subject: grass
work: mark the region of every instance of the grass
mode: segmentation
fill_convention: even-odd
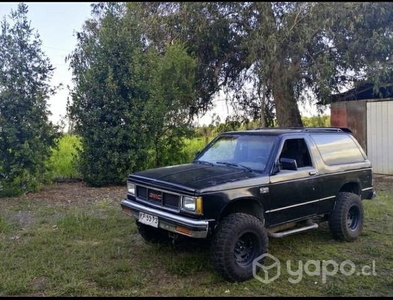
[[[393,191],[380,191],[376,200],[364,201],[365,215],[365,224],[363,232],[359,239],[352,243],[338,242],[332,239],[327,227],[322,225],[319,229],[279,239],[270,239],[269,252],[280,260],[280,277],[268,284],[254,279],[241,283],[227,283],[213,269],[209,260],[209,249],[203,244],[185,243],[178,246],[149,244],[145,243],[138,234],[133,220],[121,212],[118,199],[98,199],[92,203],[73,205],[48,204],[44,201],[27,201],[23,199],[0,210],[0,296],[356,296],[393,296],[393,228],[392,224],[393,210]],[[318,268],[332,259],[344,269],[324,278]],[[360,274],[363,266],[374,267],[375,274]],[[353,275],[345,276],[351,271],[348,259],[354,264],[356,271]],[[291,270],[286,267],[287,261],[291,264]],[[304,267],[299,270],[300,262]],[[333,269],[326,268],[331,274]]]

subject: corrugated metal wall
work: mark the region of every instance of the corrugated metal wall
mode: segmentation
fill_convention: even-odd
[[[382,174],[393,175],[393,101],[367,101],[367,154],[373,166],[373,170],[375,173]]]
[[[331,108],[331,126],[336,127],[347,127],[353,132],[353,136],[355,137],[367,154],[367,134],[366,130],[367,124],[366,101],[361,100],[359,101],[347,101],[332,103]]]

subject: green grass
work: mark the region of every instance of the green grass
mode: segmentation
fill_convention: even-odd
[[[77,160],[78,154],[76,148],[81,146],[80,140],[77,135],[66,134],[60,138],[58,144],[58,149],[53,149],[52,154],[50,158],[48,167],[50,171],[51,180],[57,181],[62,180],[77,179],[81,179],[82,177],[80,173],[77,169]],[[196,152],[202,150],[206,144],[206,143],[211,141],[214,137],[210,137],[206,139],[203,137],[197,137],[199,138],[185,139],[185,145],[183,151],[186,158],[186,162],[176,162],[181,163],[190,162],[194,159]],[[154,168],[154,162],[152,160],[149,167]]]
[[[209,260],[209,251],[205,244],[185,243],[178,246],[146,244],[138,234],[133,220],[121,212],[118,199],[99,199],[93,203],[76,206],[65,204],[49,205],[39,201],[29,202],[23,199],[0,211],[0,296],[355,296],[393,296],[393,192],[379,192],[376,200],[364,201],[365,215],[365,224],[363,232],[359,239],[352,243],[338,242],[332,239],[327,226],[311,231],[278,239],[270,239],[269,252],[280,260],[281,276],[269,284],[254,279],[241,283],[227,283],[215,272]],[[349,259],[355,264],[357,273],[364,266],[375,266],[375,275],[346,275],[339,272],[333,276],[326,276],[326,281],[315,269],[317,264],[310,264],[308,270],[316,275],[310,276],[303,272],[299,283],[290,283],[301,275],[293,273],[299,269],[299,262],[305,263],[311,260],[321,263],[332,260],[340,264]],[[285,267],[288,260],[292,265],[292,273]]]

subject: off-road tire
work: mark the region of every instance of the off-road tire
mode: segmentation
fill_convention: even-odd
[[[211,248],[211,254],[213,266],[227,281],[234,282],[241,282],[253,278],[253,266],[256,273],[259,269],[258,265],[264,260],[259,260],[258,263],[253,265],[254,260],[263,254],[267,252],[268,244],[268,236],[265,228],[263,222],[254,216],[243,213],[234,213],[225,217],[219,224],[213,237]]]
[[[329,227],[330,231],[334,238],[338,240],[349,241],[353,241],[357,239],[361,233],[363,228],[364,218],[364,214],[363,205],[361,200],[359,196],[353,193],[346,192],[342,192],[337,195],[335,205],[333,210],[329,217]]]
[[[136,225],[139,233],[146,242],[151,243],[162,244],[169,243],[170,239],[168,235],[168,232],[160,228],[155,228],[151,226],[144,224],[140,223],[137,219],[136,221]]]

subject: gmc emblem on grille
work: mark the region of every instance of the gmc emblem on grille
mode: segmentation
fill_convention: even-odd
[[[161,194],[155,194],[157,193],[150,192],[149,194],[149,198],[160,201],[162,197]]]

